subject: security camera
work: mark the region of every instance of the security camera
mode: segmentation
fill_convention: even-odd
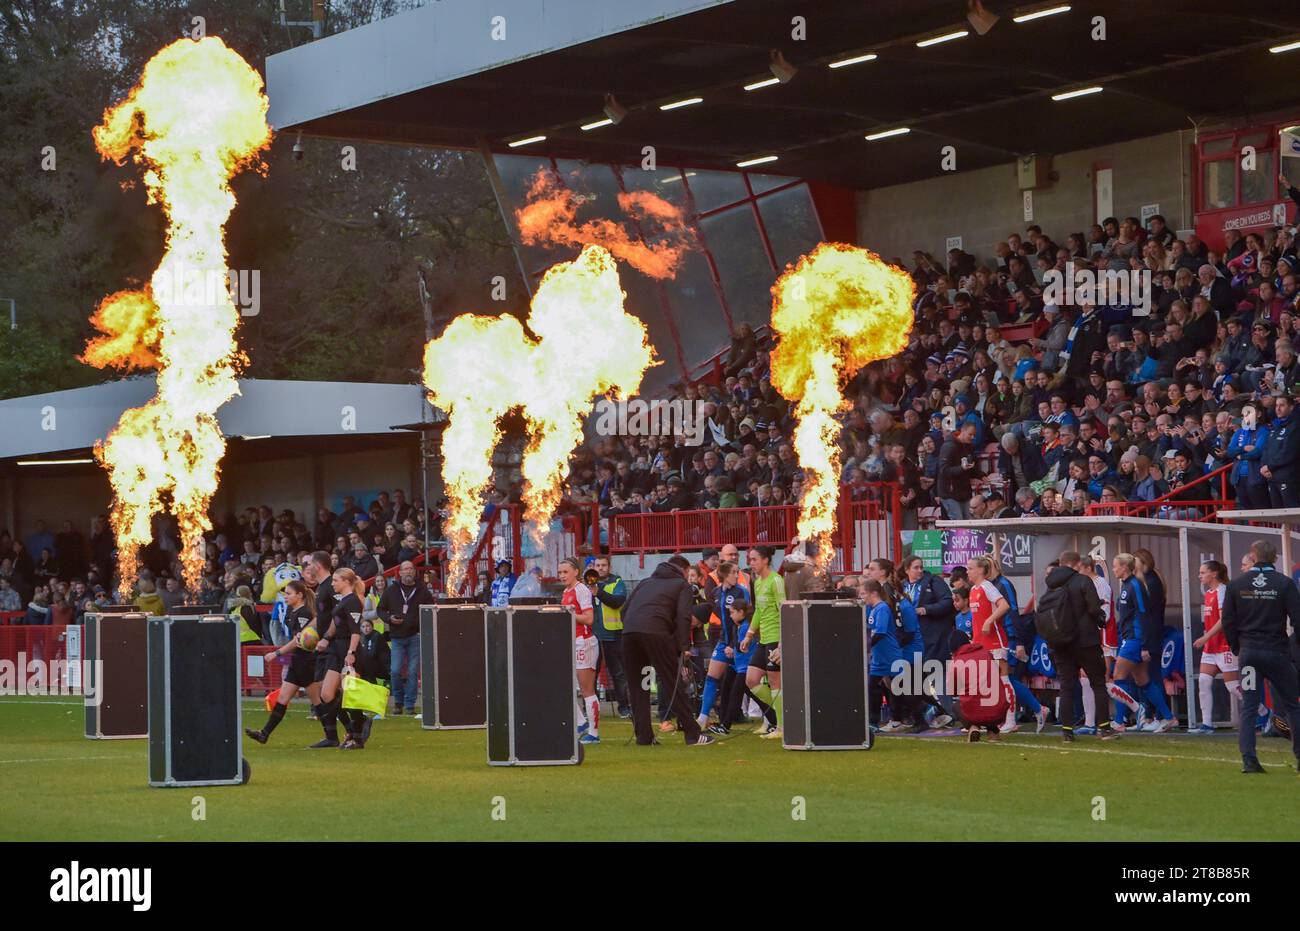
[[[299,131],[292,149],[293,155],[295,159],[300,161],[304,158],[306,149],[305,148],[302,141],[302,133]]]
[[[613,124],[618,125],[627,115],[627,109],[618,102],[612,93],[605,93],[604,99],[603,111],[607,117]]]
[[[769,71],[783,84],[788,83],[797,72],[797,68],[790,64],[779,50],[771,49],[769,59]]]

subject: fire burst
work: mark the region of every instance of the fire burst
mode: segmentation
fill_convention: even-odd
[[[647,276],[662,280],[674,278],[686,251],[693,242],[683,212],[652,192],[621,192],[616,196],[620,209],[642,228],[642,236],[634,236],[617,221],[601,218],[578,224],[577,211],[586,198],[566,189],[554,172],[541,168],[532,179],[524,206],[516,211],[516,220],[523,244],[582,246],[586,244],[600,245]],[[652,236],[656,241],[652,246],[644,241],[644,236]]]
[[[449,520],[444,528],[452,551],[447,576],[448,591],[456,589],[463,577],[468,550],[477,533],[483,494],[492,478],[491,455],[500,437],[499,419],[514,407],[522,409],[530,436],[523,459],[525,518],[533,523],[533,535],[540,538],[558,504],[569,457],[582,438],[582,418],[598,394],[635,392],[653,358],[643,323],[624,311],[624,298],[613,256],[601,246],[587,245],[575,261],[554,265],[542,278],[532,302],[528,325],[537,338],[527,336],[517,318],[465,315],[455,318],[440,337],[426,346],[423,379],[437,405],[448,410],[450,422],[442,437],[443,477],[449,504]]]
[[[836,413],[849,405],[841,386],[867,363],[893,356],[906,347],[913,322],[914,283],[907,274],[886,264],[868,250],[837,243],[823,243],[785,271],[773,287],[772,329],[780,336],[771,358],[771,383],[784,397],[797,402],[794,446],[805,479],[798,524],[799,539],[816,545],[816,559],[823,568],[830,556],[829,540],[839,493],[840,456]]]
[[[167,219],[166,250],[148,285],[143,290],[118,292],[103,301],[91,321],[105,334],[90,341],[83,360],[98,367],[157,368],[157,393],[145,405],[125,411],[105,441],[96,446],[96,456],[107,470],[114,494],[111,518],[118,549],[119,589],[127,591],[138,573],[138,549],[152,538],[151,519],[168,502],[180,525],[184,581],[192,589],[199,587],[204,560],[203,533],[211,528],[207,508],[216,489],[225,442],[215,414],[237,391],[236,374],[242,358],[234,338],[239,314],[225,287],[203,287],[203,280],[227,275],[224,224],[237,202],[228,182],[240,170],[257,165],[257,154],[271,142],[260,75],[218,38],[180,39],[155,54],[124,101],[107,110],[93,134],[100,155],[121,164],[129,157],[142,166],[150,203],[161,204]]]

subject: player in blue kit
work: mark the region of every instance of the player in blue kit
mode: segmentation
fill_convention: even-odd
[[[715,610],[720,620],[718,639],[710,658],[697,721],[702,729],[707,728],[715,734],[728,735],[731,722],[728,712],[733,713],[730,692],[722,704],[724,711],[716,725],[709,727],[709,716],[724,682],[729,667],[735,671],[731,688],[737,696],[743,692],[742,686],[748,669],[749,654],[741,651],[738,645],[749,627],[747,622],[752,606],[746,587],[740,583],[736,564],[724,561],[716,569]]]
[[[897,664],[904,661],[904,653],[897,639],[898,624],[895,619],[896,606],[890,603],[891,592],[877,580],[865,580],[860,588],[866,607],[868,627],[871,639],[868,666],[868,699],[869,721],[873,732],[879,729],[880,706],[883,699],[888,696],[892,717],[897,704],[890,682],[897,671]]]
[[[708,713],[713,710],[729,666],[736,668],[736,648],[740,642],[732,609],[736,609],[742,616],[749,615],[749,595],[744,586],[739,584],[736,575],[736,563],[718,563],[718,586],[714,593],[714,608],[720,620],[717,642],[708,660],[708,672],[705,682],[705,692],[699,701],[699,714],[697,720],[701,729],[708,727]],[[727,733],[729,721],[720,719],[717,732]]]
[[[1143,729],[1145,714],[1138,698],[1139,692],[1149,700],[1157,711],[1158,719],[1151,731],[1161,734],[1173,728],[1176,722],[1169,709],[1160,685],[1151,678],[1148,671],[1149,654],[1143,649],[1143,625],[1147,612],[1148,594],[1137,574],[1138,560],[1131,554],[1122,553],[1113,558],[1112,569],[1120,587],[1115,608],[1120,641],[1115,664],[1113,681],[1107,685],[1107,692],[1114,700],[1135,713],[1138,729]]]

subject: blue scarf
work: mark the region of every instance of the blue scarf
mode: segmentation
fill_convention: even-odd
[[[1066,345],[1060,352],[1059,357],[1062,365],[1068,364],[1072,353],[1075,340],[1080,330],[1090,322],[1097,315],[1095,306],[1091,311],[1079,317],[1072,326],[1068,335]]]

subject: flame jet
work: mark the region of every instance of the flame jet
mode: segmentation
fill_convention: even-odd
[[[571,453],[582,439],[582,419],[598,395],[635,393],[654,356],[642,321],[624,311],[624,297],[613,255],[603,247],[588,244],[575,260],[551,266],[539,283],[527,321],[535,339],[512,317],[459,316],[425,350],[424,381],[436,404],[448,411],[449,424],[443,435],[443,477],[449,504],[449,518],[445,529],[451,549],[447,578],[448,590],[454,590],[463,578],[468,550],[477,533],[483,494],[492,477],[491,455],[500,438],[499,419],[513,408],[521,408],[530,434],[523,458],[525,519],[532,522],[532,535],[539,542],[558,504]]]
[[[199,587],[204,560],[203,533],[212,528],[207,509],[216,490],[226,442],[214,415],[237,391],[236,374],[242,360],[234,335],[240,317],[226,287],[203,286],[227,275],[224,226],[236,203],[229,180],[242,169],[259,166],[258,153],[270,144],[266,99],[260,75],[217,37],[182,39],[164,47],[146,64],[139,82],[122,102],[108,109],[92,136],[101,155],[122,165],[129,157],[142,167],[149,202],[161,205],[167,220],[165,253],[145,289],[114,293],[102,302],[91,321],[104,334],[89,341],[83,360],[98,367],[157,370],[157,394],[142,406],[125,411],[107,438],[96,446],[96,456],[107,471],[113,490],[111,521],[118,548],[119,590],[127,592],[138,574],[138,549],[152,538],[151,519],[168,505],[180,524],[184,579],[192,591]]]
[[[550,169],[539,169],[532,179],[523,206],[514,213],[522,243],[528,245],[581,246],[587,244],[602,245],[616,257],[649,277],[664,280],[675,277],[687,249],[692,247],[693,240],[682,211],[652,192],[621,192],[616,196],[620,209],[641,227],[643,236],[634,236],[619,222],[609,219],[595,219],[580,223],[576,220],[578,209],[588,198],[567,189]],[[646,242],[645,237],[653,239],[653,244]]]
[[[786,399],[796,402],[794,446],[805,479],[798,524],[798,538],[814,548],[819,568],[825,568],[832,550],[828,545],[838,501],[841,459],[838,441],[840,426],[834,415],[849,405],[842,391],[847,380],[868,363],[895,355],[906,348],[913,323],[914,284],[911,278],[867,250],[839,243],[822,243],[782,274],[773,287],[772,328],[780,338],[771,356],[771,383]]]

